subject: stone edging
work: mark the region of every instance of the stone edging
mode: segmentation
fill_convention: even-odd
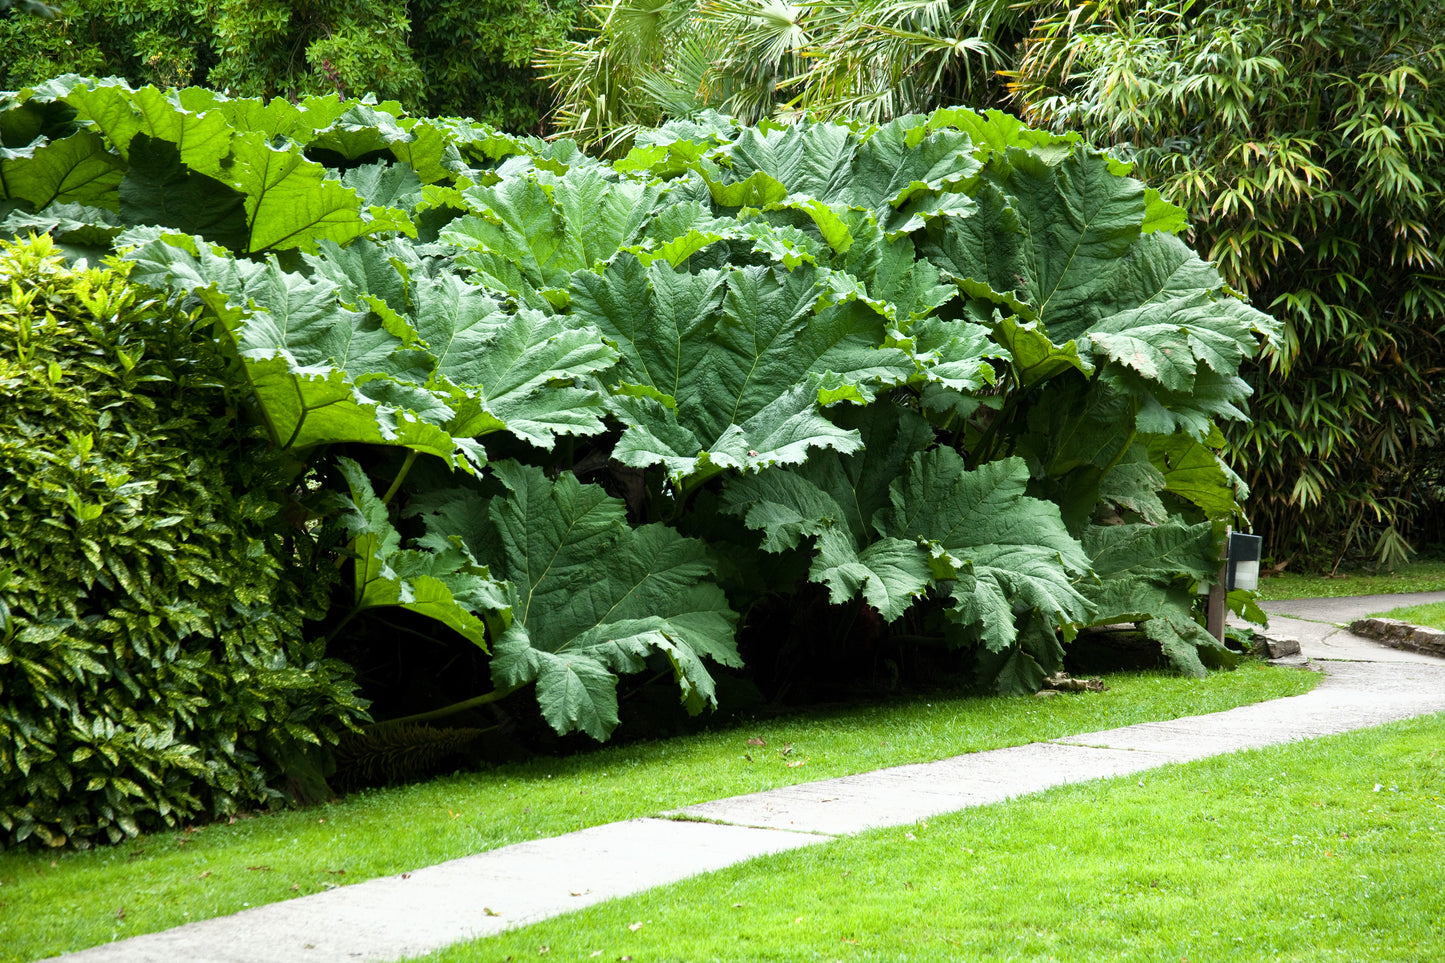
[[[1353,633],[1375,639],[1395,648],[1445,657],[1445,631],[1414,625],[1400,620],[1384,618],[1367,618],[1354,621],[1348,628]]]

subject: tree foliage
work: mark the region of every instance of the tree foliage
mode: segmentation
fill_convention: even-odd
[[[425,114],[472,116],[509,129],[536,129],[550,106],[550,96],[530,65],[536,49],[562,44],[581,9],[580,0],[525,0],[515,3],[450,0],[259,0],[221,0],[211,4],[190,0],[66,0],[49,17],[23,16],[0,7],[0,89],[15,89],[66,73],[120,76],[133,83],[171,87],[204,86],[241,96],[294,98],[323,94],[396,100]]]
[[[838,0],[826,3],[788,3],[775,0],[663,3],[652,0],[605,0],[589,7],[589,33],[542,52],[538,62],[559,90],[556,129],[583,142],[626,145],[640,128],[716,110],[752,124],[766,118],[853,118],[873,122],[959,103],[981,108],[1001,103],[1004,88],[993,74],[1009,64],[1009,53],[1028,23],[1010,4],[997,0],[968,0],[955,4],[913,0]]]

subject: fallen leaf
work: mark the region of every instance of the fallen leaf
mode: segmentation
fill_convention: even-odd
[[[245,867],[251,871],[258,871],[267,872],[271,871],[271,867],[268,865],[257,865],[255,866],[251,866]]]
[[[766,740],[757,737],[747,739],[747,745],[752,746],[757,746],[762,747],[767,745]]]
[[[909,841],[916,841],[917,838],[915,834],[911,832],[905,832],[905,839]]]
[[[208,871],[204,871],[195,878],[197,879],[205,879],[211,875],[211,871],[207,870]]]
[[[541,945],[543,946],[539,946],[537,951],[539,955],[545,955],[550,953],[550,946],[546,945]]]
[[[633,932],[639,931],[644,925],[643,921],[638,921],[628,925],[628,929]]]
[[[736,902],[731,906],[734,908],[743,908],[745,904],[741,902]]]
[[[334,869],[335,870],[329,869],[325,871],[329,874],[336,875],[346,874],[346,870],[344,868]]]
[[[793,744],[788,744],[778,750],[779,754],[783,756],[789,756],[794,750]]]
[[[400,878],[404,880],[411,878],[412,874],[407,872],[400,874]]]
[[[807,760],[794,760],[796,761],[791,761],[786,764],[788,768],[794,768],[806,765]]]
[[[299,884],[294,884],[290,887],[292,891],[299,891]]]
[[[121,905],[118,909],[115,914],[115,918],[118,920],[124,920],[126,913],[125,907]]]
[[[501,916],[501,914],[489,907],[484,907],[483,911],[486,916],[491,917],[497,917]]]

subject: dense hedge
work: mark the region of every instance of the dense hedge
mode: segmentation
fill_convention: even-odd
[[[309,542],[288,540],[275,497],[279,465],[224,417],[226,368],[211,338],[137,293],[126,280],[127,266],[68,269],[48,238],[0,245],[0,560],[0,847],[35,838],[51,845],[80,844],[271,802],[285,795],[284,769],[295,769],[308,744],[329,743],[360,711],[348,670],[302,637],[301,623],[327,594],[325,577],[295,578],[296,552]]]

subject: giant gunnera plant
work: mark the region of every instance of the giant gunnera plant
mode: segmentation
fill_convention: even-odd
[[[35,840],[54,846],[107,840],[272,803],[287,795],[286,770],[296,768],[310,746],[332,743],[360,711],[348,670],[302,636],[302,619],[318,613],[327,586],[295,572],[310,543],[293,539],[278,514],[276,462],[228,415],[227,360],[189,318],[143,297],[127,280],[128,264],[69,268],[51,239],[0,243],[0,691],[0,846]]]
[[[261,104],[197,89],[165,91],[70,76],[0,98],[0,231],[46,230],[70,248],[116,254],[132,266],[130,279],[194,307],[245,382],[236,407],[294,467],[323,570],[341,573],[322,635],[359,668],[380,720],[412,724],[445,717],[470,728],[535,707],[555,731],[608,739],[628,709],[622,676],[673,680],[683,706],[697,712],[727,697],[719,668],[821,675],[853,660],[844,635],[945,660],[980,690],[1034,692],[1083,628],[1137,622],[1172,666],[1196,676],[1232,657],[1197,621],[1196,583],[1215,574],[1224,526],[1241,523],[1242,486],[1220,461],[1221,424],[1247,419],[1241,366],[1275,330],[1180,239],[1185,214],[1078,137],[1037,131],[1004,114],[945,109],[873,126],[814,122],[744,126],[714,115],[638,133],[633,151],[615,163],[462,120],[409,117],[395,104],[317,98]]]

